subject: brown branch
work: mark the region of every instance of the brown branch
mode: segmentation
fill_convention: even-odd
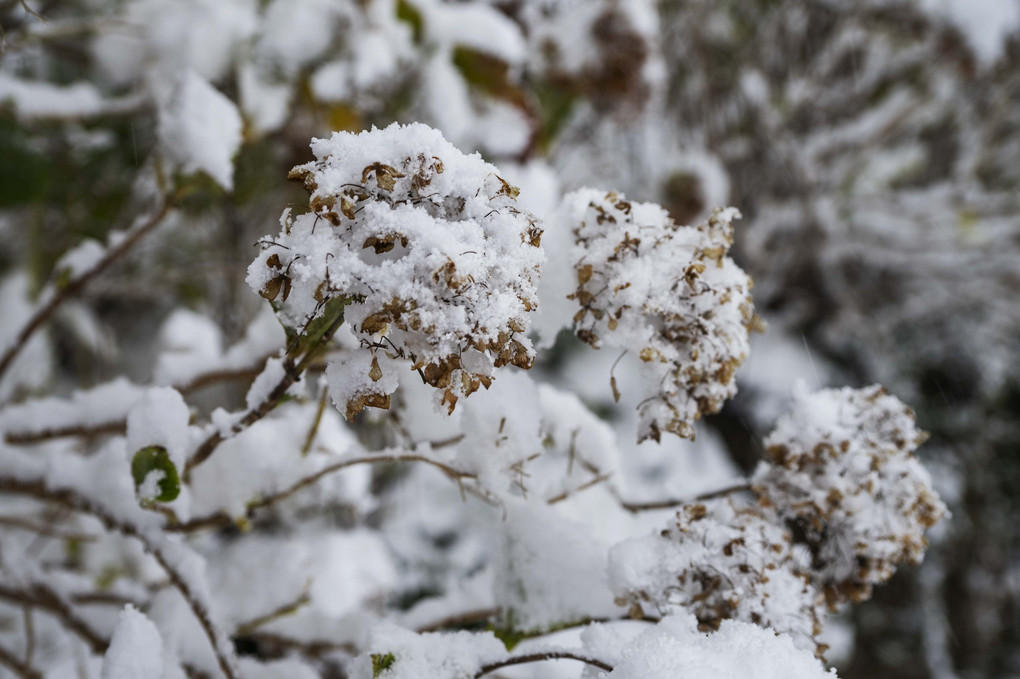
[[[343,653],[352,657],[358,655],[359,650],[349,644],[320,641],[302,641],[270,632],[252,632],[254,633],[236,637],[237,640],[253,642],[259,646],[260,655],[267,657],[283,656],[291,652],[295,652],[310,658],[317,660],[330,653]]]
[[[22,679],[44,679],[43,675],[27,663],[19,659],[13,652],[0,645],[0,665],[6,666],[19,677]]]
[[[268,507],[293,495],[304,488],[312,485],[327,475],[351,466],[384,462],[421,462],[436,467],[455,480],[474,479],[476,475],[456,469],[438,461],[417,454],[401,454],[397,455],[373,455],[341,461],[326,467],[313,474],[298,481],[286,489],[263,497],[249,504],[246,511],[246,517],[251,518],[256,511]],[[222,513],[195,518],[188,521],[166,527],[168,531],[186,532],[235,524],[235,519]]]
[[[23,588],[14,588],[0,584],[0,598],[9,602],[42,609],[50,613],[64,624],[69,629],[86,642],[93,652],[100,656],[105,652],[108,646],[108,641],[99,633],[93,629],[89,623],[77,615],[72,605],[44,583],[34,582]]]
[[[306,592],[293,601],[282,605],[280,607],[246,622],[238,625],[234,633],[237,636],[245,636],[251,634],[260,627],[282,617],[294,614],[303,606],[310,602],[310,595]]]
[[[36,641],[35,634],[35,627],[32,608],[28,606],[24,606],[22,610],[23,612],[23,624],[25,632],[26,644],[25,657],[24,661],[26,665],[31,665],[33,661],[34,657]]]
[[[82,592],[69,595],[72,603],[79,606],[86,605],[109,605],[121,607],[128,605],[132,605],[138,607],[142,607],[142,602],[131,597],[105,592]]]
[[[0,516],[0,526],[6,526],[32,532],[45,537],[85,542],[94,541],[99,538],[95,535],[80,533],[65,532],[47,525],[41,525],[21,517],[5,516]]]
[[[678,500],[667,500],[645,503],[632,503],[624,501],[615,491],[613,492],[622,508],[633,513],[674,508],[697,502],[703,502],[737,493],[752,491],[752,486],[748,483],[742,483],[706,493],[688,499]]]
[[[4,439],[6,443],[13,445],[30,445],[58,438],[71,437],[89,437],[113,434],[123,434],[126,430],[126,420],[122,420],[92,425],[71,425],[35,431],[13,432],[6,433]]]
[[[0,584],[0,599],[45,611],[57,618],[67,628],[83,640],[96,655],[104,655],[109,646],[109,641],[75,612],[74,604],[94,602],[86,600],[91,595],[73,595],[70,601],[64,599],[54,590],[44,583],[34,582],[24,589],[10,588]],[[186,663],[182,663],[182,668],[189,677],[208,679],[208,675]],[[43,675],[21,674],[21,676],[40,677]],[[135,603],[125,599],[122,604]],[[107,595],[97,594],[96,597],[103,597]],[[5,664],[1,656],[0,664]]]
[[[4,433],[4,441],[11,445],[30,445],[58,438],[71,437],[80,437],[87,438],[97,436],[123,434],[126,430],[126,420],[122,419],[108,422],[88,425],[82,424],[75,424],[32,431],[9,431]],[[265,356],[254,366],[235,369],[218,369],[197,375],[189,382],[172,386],[184,396],[217,383],[234,380],[252,379],[260,373],[266,361]]]
[[[602,473],[587,482],[576,487],[565,491],[546,501],[550,505],[559,503],[578,493],[588,489],[608,480],[612,477],[610,473]]]
[[[484,665],[475,674],[473,678],[477,679],[493,671],[509,666],[558,659],[572,659],[598,668],[611,673],[614,667],[604,662],[596,659],[583,656],[567,651],[548,651],[509,657],[503,660]]]
[[[41,480],[29,481],[13,477],[0,476],[0,491],[33,497],[53,502],[74,510],[93,515],[101,521],[108,529],[137,540],[156,560],[167,574],[171,582],[179,591],[195,615],[209,640],[221,670],[228,679],[239,679],[231,649],[225,645],[226,638],[212,620],[206,607],[200,601],[193,589],[162,548],[144,531],[134,524],[116,517],[88,498],[71,489],[49,489]]]
[[[341,312],[319,338],[315,345],[309,348],[299,362],[295,363],[290,355],[283,360],[284,375],[262,402],[257,406],[247,412],[241,420],[232,427],[231,436],[236,435],[264,417],[276,407],[289,389],[301,378],[304,372],[325,348],[344,321],[344,316]],[[192,470],[205,462],[226,438],[218,430],[208,437],[198,448],[186,464],[184,470],[184,481],[189,482]]]
[[[315,440],[328,399],[328,388],[323,384],[315,416],[307,434],[301,449],[302,456],[306,456],[310,450]]]
[[[21,5],[27,13],[35,17],[44,23],[46,23],[46,19],[34,10],[28,5],[27,0],[20,0]]]
[[[433,632],[483,623],[488,621],[500,613],[500,608],[489,608],[455,614],[420,627],[416,631],[419,633],[424,633]]]
[[[127,236],[115,246],[109,249],[98,263],[61,288],[44,304],[40,307],[18,333],[12,345],[6,349],[0,358],[0,377],[1,379],[28,341],[52,316],[63,303],[79,294],[90,281],[102,273],[123,256],[146,235],[155,229],[167,216],[176,201],[176,197],[165,200],[160,209],[146,222],[140,226],[131,230]]]
[[[217,383],[253,379],[259,375],[269,357],[267,356],[260,359],[256,366],[252,366],[234,369],[223,369],[211,371],[197,375],[189,382],[173,387],[183,395],[187,395]]]

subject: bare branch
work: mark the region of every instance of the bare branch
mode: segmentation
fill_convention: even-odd
[[[28,5],[27,0],[20,0],[21,5],[27,13],[35,17],[44,23],[46,23],[46,19],[34,10]]]
[[[269,355],[259,359],[256,364],[242,368],[213,370],[196,376],[189,382],[173,386],[183,395],[187,395],[218,383],[234,381],[252,380],[257,377],[263,368]]]
[[[420,633],[434,632],[439,631],[487,622],[499,614],[500,610],[498,607],[465,612],[449,616],[420,627],[416,631]]]
[[[302,456],[307,455],[313,444],[318,431],[328,398],[328,388],[323,384],[316,413],[308,432],[301,450]]]
[[[231,435],[236,435],[264,417],[276,407],[291,386],[298,381],[306,370],[325,348],[344,321],[344,315],[340,313],[318,339],[314,346],[310,347],[299,361],[295,364],[294,358],[288,355],[283,362],[284,375],[261,403],[247,412],[243,418],[232,427]],[[184,478],[186,482],[190,479],[192,470],[206,461],[226,438],[218,431],[208,437],[198,448],[186,464],[184,470]]]
[[[86,542],[94,541],[99,538],[95,535],[80,533],[66,532],[50,526],[38,524],[22,517],[8,516],[0,515],[0,526],[5,526],[29,531],[45,537]]]
[[[13,652],[0,645],[0,664],[7,667],[19,677],[22,679],[44,679],[42,674],[27,663],[20,660]]]
[[[71,437],[82,437],[86,438],[111,434],[123,434],[126,430],[126,421],[122,420],[92,425],[69,425],[69,426],[36,431],[10,432],[5,433],[4,438],[5,442],[12,445],[30,445],[58,438]]]
[[[154,230],[167,217],[176,201],[176,197],[164,201],[160,209],[140,226],[130,230],[126,236],[116,245],[108,250],[98,263],[56,291],[33,315],[17,334],[12,344],[4,352],[0,358],[0,377],[1,379],[28,341],[52,316],[63,303],[79,294],[89,282],[102,273],[127,253],[146,235]]]
[[[613,667],[605,662],[568,651],[548,651],[516,656],[511,656],[502,660],[482,666],[474,676],[476,679],[496,670],[509,666],[560,659],[571,659],[593,666],[608,672],[613,672]]]
[[[0,491],[33,497],[57,503],[70,509],[93,515],[101,521],[108,529],[139,541],[161,566],[189,606],[209,639],[221,669],[228,679],[239,679],[234,660],[233,651],[226,636],[214,622],[207,609],[189,583],[160,544],[149,534],[133,523],[117,517],[90,499],[68,488],[50,489],[41,481],[32,481],[6,476],[0,476]]]
[[[558,503],[565,500],[574,495],[608,480],[612,477],[610,473],[601,473],[588,481],[574,488],[565,491],[547,501],[550,505]]]
[[[53,615],[66,627],[87,643],[93,652],[99,655],[104,654],[109,642],[74,611],[74,606],[43,582],[32,582],[27,587],[15,588],[0,583],[0,598],[9,602],[42,609]]]
[[[477,478],[475,474],[459,470],[443,463],[424,456],[413,454],[375,454],[341,461],[323,468],[317,472],[296,482],[286,489],[263,497],[249,504],[245,515],[250,518],[259,510],[275,504],[314,484],[324,477],[335,472],[355,465],[394,462],[421,462],[438,468],[451,478],[458,481]],[[222,514],[196,518],[179,524],[167,526],[167,531],[186,532],[234,524],[235,520],[228,515]]]
[[[126,430],[126,419],[120,419],[94,424],[69,424],[64,426],[38,430],[5,431],[3,435],[6,443],[12,445],[31,445],[58,438],[71,437],[88,438],[98,436],[123,434]],[[215,369],[195,376],[188,382],[174,386],[183,396],[218,383],[234,380],[254,379],[261,371],[268,357],[262,357],[255,365],[234,369]]]
[[[295,600],[285,604],[272,611],[241,624],[236,627],[235,636],[242,636],[249,635],[260,627],[283,617],[294,614],[303,606],[310,602],[310,595],[306,592]]]
[[[632,513],[637,513],[643,511],[650,511],[675,508],[697,502],[703,502],[733,494],[752,491],[752,486],[748,483],[742,483],[699,495],[692,498],[677,500],[667,500],[645,503],[632,503],[624,501],[614,489],[613,493],[621,507]]]

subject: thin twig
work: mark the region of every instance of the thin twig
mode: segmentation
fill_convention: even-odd
[[[342,653],[352,657],[358,655],[359,650],[349,644],[320,641],[312,641],[298,640],[270,632],[261,631],[237,637],[238,640],[255,642],[266,655],[272,657],[290,652],[296,652],[313,659],[320,659],[327,654]]]
[[[475,474],[459,470],[443,463],[420,455],[413,454],[377,455],[368,456],[344,460],[328,466],[311,475],[300,480],[284,490],[265,496],[249,504],[245,515],[250,518],[259,510],[275,504],[314,484],[324,477],[335,472],[354,465],[393,462],[421,462],[436,467],[455,480],[476,479]],[[186,532],[229,525],[236,521],[228,515],[220,513],[209,516],[196,518],[175,525],[167,526],[167,531]]]
[[[418,633],[424,633],[433,632],[483,623],[489,621],[500,613],[500,608],[489,608],[470,611],[449,616],[420,627],[417,630]]]
[[[79,437],[88,438],[97,436],[123,434],[126,430],[126,419],[120,419],[96,424],[71,424],[64,426],[38,430],[8,431],[4,433],[4,441],[10,445],[31,445],[58,438],[71,437]],[[185,396],[199,390],[217,383],[234,380],[252,379],[261,373],[267,357],[262,357],[256,365],[235,369],[216,369],[196,376],[186,383],[174,385],[175,389]]]
[[[703,502],[737,493],[752,491],[751,483],[742,483],[706,493],[688,499],[676,500],[667,500],[645,503],[632,503],[624,501],[614,490],[613,492],[622,508],[633,513],[674,508],[697,502]]]
[[[19,677],[22,679],[43,679],[43,675],[32,667],[19,659],[13,652],[0,645],[0,665],[6,666]]]
[[[34,658],[35,646],[35,627],[33,617],[33,612],[31,606],[23,606],[23,615],[26,643],[24,665],[31,666]]]
[[[322,334],[314,346],[310,347],[296,365],[292,356],[287,356],[283,362],[284,375],[273,389],[259,405],[248,411],[242,419],[231,428],[231,435],[236,435],[264,417],[276,407],[289,389],[300,379],[305,371],[327,345],[344,321],[344,315],[341,313]],[[193,470],[207,460],[226,437],[217,430],[205,440],[187,462],[184,471],[184,480],[188,481]]]
[[[184,396],[217,383],[253,379],[260,374],[269,356],[260,358],[256,365],[234,369],[224,369],[214,370],[198,375],[186,383],[174,386]]]
[[[17,334],[11,346],[7,348],[0,359],[0,379],[5,374],[14,360],[37,330],[43,326],[63,303],[79,294],[90,281],[102,273],[123,256],[146,235],[155,229],[167,217],[177,198],[166,199],[158,211],[146,222],[139,227],[133,229],[115,246],[109,249],[98,263],[62,287],[43,304]]]
[[[109,642],[74,611],[73,605],[44,583],[34,582],[26,587],[16,588],[0,584],[0,599],[13,603],[43,609],[58,619],[69,629],[87,643],[93,652],[99,655],[104,654]]]
[[[550,505],[559,503],[578,493],[588,489],[608,480],[612,477],[610,473],[602,473],[590,480],[574,488],[565,491],[546,501]]]
[[[11,432],[6,433],[4,437],[5,442],[12,445],[30,445],[58,438],[71,437],[90,437],[114,434],[123,434],[126,430],[126,420],[122,420],[90,425],[71,425],[35,431]]]
[[[322,387],[317,409],[315,416],[307,434],[303,445],[301,449],[302,456],[306,456],[310,450],[316,437],[328,399],[328,389],[325,383]]]
[[[239,625],[234,632],[235,636],[244,636],[249,635],[260,627],[280,618],[294,614],[303,606],[310,602],[310,595],[306,592],[295,600],[285,604],[267,613]]]
[[[163,549],[151,536],[133,523],[117,517],[90,499],[71,489],[50,489],[41,481],[27,481],[16,477],[0,476],[0,491],[33,497],[53,502],[74,510],[89,514],[99,519],[108,529],[137,540],[156,560],[167,574],[172,584],[176,587],[195,615],[209,640],[221,670],[230,679],[239,679],[235,664],[232,648],[228,646],[228,640],[211,618],[208,609],[200,600],[190,584]],[[67,614],[73,616],[73,611]]]
[[[27,0],[20,0],[20,5],[24,8],[26,12],[35,17],[44,23],[46,23],[46,19],[34,10],[28,5]]]
[[[473,678],[477,679],[495,670],[514,665],[560,659],[571,659],[593,666],[608,672],[614,671],[612,666],[600,660],[584,656],[567,651],[549,651],[509,657],[499,661],[484,665],[475,674]]]
[[[11,516],[0,516],[0,526],[6,526],[32,532],[42,536],[75,541],[88,542],[97,540],[99,536],[82,533],[65,532],[51,526],[41,525],[24,518]]]

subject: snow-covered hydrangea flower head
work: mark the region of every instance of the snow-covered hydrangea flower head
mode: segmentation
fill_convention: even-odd
[[[659,614],[693,613],[704,631],[716,630],[724,620],[738,620],[771,628],[778,632],[791,634],[800,646],[817,649],[813,637],[820,633],[825,601],[803,573],[800,561],[805,559],[793,546],[790,534],[775,518],[754,507],[738,507],[724,499],[709,503],[684,505],[669,527],[657,534],[628,540],[614,547],[610,554],[610,580],[619,603],[651,608]]]
[[[695,226],[678,226],[658,204],[630,202],[620,193],[585,189],[566,196],[565,205],[575,236],[577,289],[570,296],[579,307],[573,318],[576,336],[596,348],[606,345],[636,351],[642,362],[644,392],[639,407],[640,421],[639,440],[660,439],[663,430],[685,438],[694,438],[694,423],[701,415],[717,412],[736,391],[734,374],[749,352],[749,332],[760,323],[751,300],[752,279],[726,255],[732,242],[732,221],[740,216],[734,208],[717,209],[706,223]]]
[[[761,464],[754,477],[754,488],[762,505],[774,509],[793,530],[795,539],[810,548],[812,576],[832,606],[845,600],[860,601],[869,597],[873,586],[889,579],[900,562],[920,563],[927,545],[924,533],[944,515],[946,508],[933,489],[928,473],[913,454],[927,435],[916,427],[913,411],[878,385],[860,389],[827,389],[812,394],[799,388],[791,411],[782,417],[766,441],[769,460]]]
[[[517,189],[498,176],[498,170],[476,155],[463,155],[437,131],[421,124],[394,125],[357,134],[337,132],[331,138],[312,140],[315,161],[293,168],[290,177],[301,181],[310,194],[310,212],[300,215],[284,212],[279,236],[264,241],[264,249],[248,271],[248,284],[273,303],[284,325],[302,329],[333,300],[346,299],[345,321],[364,350],[332,364],[328,374],[334,401],[349,418],[367,405],[386,407],[397,382],[395,371],[400,363],[408,364],[439,392],[437,399],[451,411],[459,398],[489,384],[493,368],[509,364],[530,368],[535,354],[526,335],[530,312],[537,307],[536,286],[542,255],[538,220],[516,207]]]

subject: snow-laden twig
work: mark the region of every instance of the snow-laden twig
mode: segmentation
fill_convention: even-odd
[[[749,483],[741,483],[713,491],[708,492],[686,499],[674,499],[643,503],[628,502],[622,499],[614,488],[612,492],[622,508],[632,513],[677,508],[695,502],[702,502],[739,493],[749,492],[753,489]]]
[[[55,503],[76,511],[92,515],[101,521],[107,529],[139,541],[148,553],[152,555],[167,574],[171,582],[188,604],[209,640],[220,668],[228,679],[240,679],[232,647],[228,637],[212,618],[206,603],[201,600],[193,585],[177,566],[160,538],[128,519],[117,516],[91,499],[82,495],[78,491],[66,488],[49,488],[42,480],[26,480],[16,475],[0,475],[0,492],[28,496]]]
[[[27,586],[19,587],[0,584],[0,599],[10,603],[44,610],[58,619],[64,626],[86,642],[93,652],[101,656],[106,650],[109,641],[77,613],[73,604],[44,582],[31,582]]]
[[[290,388],[301,379],[304,372],[320,355],[344,322],[344,316],[341,312],[324,331],[318,339],[297,362],[290,354],[283,359],[283,375],[274,387],[258,405],[248,411],[231,429],[231,435],[236,435],[264,417],[276,407]],[[185,481],[189,480],[192,471],[207,460],[227,437],[217,430],[201,444],[185,465],[184,474]]]
[[[176,196],[164,200],[163,204],[154,214],[132,229],[112,247],[92,266],[81,272],[64,285],[56,289],[50,288],[43,302],[25,325],[19,331],[10,346],[5,349],[0,359],[0,377],[1,379],[28,341],[53,315],[62,304],[78,295],[90,281],[101,274],[133,248],[141,239],[160,225],[171,211],[177,200]]]
[[[346,468],[358,465],[367,464],[405,462],[418,462],[434,466],[459,484],[461,488],[475,495],[484,501],[491,502],[491,494],[483,488],[465,487],[461,481],[476,479],[476,475],[456,468],[423,455],[407,453],[389,454],[384,452],[344,460],[327,466],[315,473],[301,479],[285,489],[263,497],[249,504],[246,515],[249,519],[257,511],[273,505],[316,483],[326,476]],[[220,513],[209,516],[199,517],[175,525],[167,526],[168,530],[178,532],[189,532],[210,528],[226,526],[235,523],[235,519],[226,514]]]

